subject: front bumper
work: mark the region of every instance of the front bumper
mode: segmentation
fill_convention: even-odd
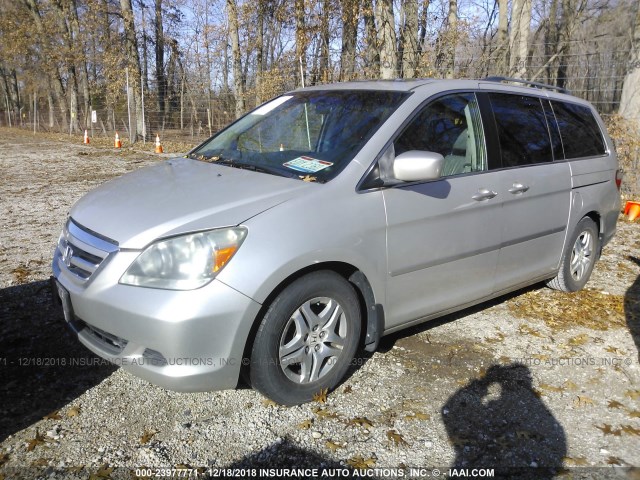
[[[246,341],[261,305],[218,280],[196,290],[176,291],[145,288],[118,284],[119,278],[139,252],[121,251],[113,254],[88,281],[82,281],[65,268],[60,259],[60,252],[56,252],[53,263],[54,278],[68,293],[67,321],[82,343],[94,353],[155,384],[176,391],[209,391],[235,388],[238,381]]]

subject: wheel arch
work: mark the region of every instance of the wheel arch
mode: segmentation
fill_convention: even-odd
[[[279,283],[266,298],[254,320],[247,338],[243,352],[243,358],[249,358],[260,322],[273,300],[289,285],[303,276],[312,272],[329,270],[339,274],[353,286],[359,300],[361,315],[361,337],[359,341],[360,347],[372,352],[376,349],[384,330],[384,317],[382,305],[376,302],[374,291],[365,274],[355,266],[345,262],[330,261],[321,262],[302,268],[291,274]]]

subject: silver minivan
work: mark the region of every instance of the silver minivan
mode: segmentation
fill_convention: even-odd
[[[53,259],[54,282],[68,323],[88,349],[157,385],[182,392],[235,388],[242,371],[253,387],[281,405],[308,402],[316,392],[337,386],[359,348],[374,352],[382,336],[542,280],[557,290],[576,291],[585,286],[601,250],[614,235],[620,206],[619,190],[621,177],[614,148],[600,117],[589,103],[545,85],[497,78],[482,80],[429,80],[356,82],[311,87],[293,91],[261,105],[184,156],[147,167],[106,183],[85,196],[71,209]]]

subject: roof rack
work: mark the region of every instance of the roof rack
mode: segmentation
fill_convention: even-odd
[[[490,77],[486,77],[483,81],[500,82],[506,82],[517,83],[541,89],[554,90],[560,92],[560,93],[571,94],[571,92],[564,88],[542,83],[513,78],[497,76]]]

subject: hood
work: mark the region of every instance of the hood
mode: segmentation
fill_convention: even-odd
[[[71,216],[78,224],[99,234],[117,241],[121,248],[141,249],[158,238],[192,231],[236,225],[293,197],[299,191],[312,188],[318,185],[287,178],[182,158],[178,158],[138,170],[108,182],[90,192],[78,201],[71,210]]]

